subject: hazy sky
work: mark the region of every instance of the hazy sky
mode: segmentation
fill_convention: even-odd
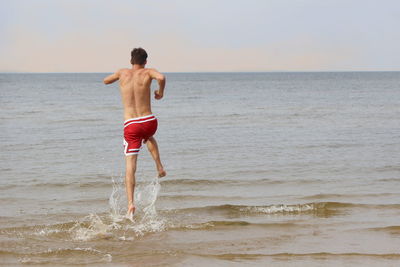
[[[400,0],[206,0],[60,0],[0,0],[0,72],[110,72],[123,67],[130,67],[130,50],[141,45],[149,53],[148,66],[165,72],[220,71],[282,71],[375,70],[400,70]]]

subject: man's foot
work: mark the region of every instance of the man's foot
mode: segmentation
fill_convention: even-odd
[[[162,178],[162,177],[166,176],[167,173],[166,172],[163,168],[159,169],[158,170],[158,178]]]
[[[128,206],[128,210],[126,216],[126,218],[131,219],[129,220],[133,221],[133,216],[135,212],[135,206],[132,204]]]

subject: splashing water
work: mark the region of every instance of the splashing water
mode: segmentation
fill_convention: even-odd
[[[153,217],[157,215],[155,207],[155,203],[157,199],[161,186],[160,187],[159,179],[156,177],[149,182],[143,182],[138,185],[135,189],[135,197],[134,197],[136,209],[135,213],[135,217],[140,216],[144,218]],[[111,214],[114,219],[119,220],[122,215],[123,218],[124,211],[126,208],[122,202],[124,201],[124,183],[121,177],[119,182],[112,178],[113,186],[112,192],[110,196],[109,203],[111,211]]]
[[[100,216],[96,214],[91,214],[87,216],[81,221],[77,223],[69,230],[75,240],[84,241],[90,240],[96,238],[112,238],[119,230],[123,230],[124,236],[118,238],[122,240],[130,240],[137,236],[141,236],[148,232],[156,232],[165,230],[166,226],[166,220],[157,214],[155,205],[161,186],[157,177],[148,182],[148,181],[141,182],[135,189],[135,200],[136,210],[132,220],[128,220],[125,214],[126,208],[124,204],[126,202],[124,198],[125,192],[124,183],[121,177],[117,180],[112,177],[112,192],[109,199],[110,213],[104,216]],[[130,232],[134,233],[133,237],[125,237]]]
[[[136,195],[135,199],[138,204],[139,211],[142,211],[144,215],[143,218],[145,219],[149,217],[153,217],[157,215],[155,207],[155,203],[157,199],[158,194],[160,190],[161,185],[160,187],[159,179],[157,177],[151,181],[148,185],[143,186],[139,186],[138,190],[136,190]]]
[[[133,223],[130,228],[138,235],[142,235],[147,232],[155,232],[164,230],[166,227],[166,221],[158,215],[156,211],[155,204],[159,192],[161,187],[159,182],[159,178],[155,177],[150,183],[146,184],[139,185],[136,191],[135,197],[137,209],[134,216]]]
[[[69,231],[72,235],[75,240],[84,241],[90,240],[96,238],[108,238],[112,236],[110,232],[114,225],[109,225],[102,220],[98,215],[94,214],[90,214],[84,218],[82,222],[79,222],[72,227]]]
[[[123,181],[121,177],[120,176],[119,181],[116,181],[113,176],[112,179],[112,192],[109,199],[110,210],[110,214],[114,221],[120,221],[124,218],[121,218],[121,214],[123,213],[123,207],[122,202],[124,192]]]

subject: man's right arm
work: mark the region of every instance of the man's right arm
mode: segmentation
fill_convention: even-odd
[[[120,70],[108,76],[103,80],[104,84],[110,84],[118,80],[120,76]]]
[[[150,69],[150,77],[157,80],[159,87],[159,89],[154,92],[155,96],[155,99],[159,100],[160,99],[163,97],[164,93],[165,86],[166,84],[166,80],[165,75],[161,74],[161,73],[154,69]]]

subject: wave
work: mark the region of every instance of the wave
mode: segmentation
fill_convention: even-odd
[[[332,149],[339,148],[348,148],[352,147],[356,148],[358,147],[362,147],[365,145],[362,143],[333,143],[329,144],[320,144],[314,145],[316,144],[308,145],[300,145],[296,146],[296,148],[301,149],[325,149],[334,148]]]
[[[377,167],[375,170],[379,173],[387,171],[394,171],[399,172],[400,170],[400,166],[396,165],[385,165],[387,166]]]
[[[197,195],[179,195],[173,194],[175,195],[160,195],[159,198],[161,200],[167,200],[180,201],[207,200],[211,199],[216,200],[214,199],[225,200],[231,200],[233,201],[239,199],[243,199],[242,197],[230,196],[217,196]]]
[[[252,180],[242,180],[226,179],[222,180],[216,179],[173,179],[169,180],[161,180],[161,185],[167,185],[165,186],[172,185],[180,185],[178,186],[187,185],[191,186],[200,185],[224,185],[228,184],[232,185],[236,184],[239,185],[257,182],[270,183],[280,183],[280,181],[268,179]]]
[[[201,185],[220,186],[224,186],[228,185],[232,186],[253,185],[259,186],[260,185],[268,185],[291,184],[297,185],[304,184],[322,183],[327,182],[320,179],[299,179],[295,180],[263,178],[261,179],[249,179],[251,180],[230,179],[163,179],[159,180],[162,186],[197,186]],[[92,180],[88,182],[50,182],[43,183],[43,182],[29,184],[29,187],[38,188],[109,188],[113,180],[106,176],[100,175],[93,177],[85,177],[81,180]],[[6,185],[0,185],[0,190],[6,190],[20,187],[23,185],[13,184],[8,184]],[[389,181],[400,181],[400,179],[393,178]],[[379,180],[383,182],[387,180]],[[93,180],[95,179],[102,179],[100,180]]]
[[[109,199],[104,197],[105,198],[100,198],[82,199],[84,198],[73,200],[68,200],[60,201],[60,204],[65,205],[85,205],[96,204],[105,203],[109,202]]]
[[[303,226],[293,223],[254,223],[246,221],[208,221],[206,222],[198,223],[183,225],[173,225],[168,227],[168,230],[206,230],[210,229],[214,230],[218,228],[244,227],[284,227],[282,228],[291,227],[301,227]]]
[[[327,258],[350,257],[357,257],[364,258],[366,257],[382,259],[396,260],[400,259],[400,254],[396,253],[379,254],[373,253],[358,253],[354,252],[344,253],[315,252],[313,253],[286,253],[264,254],[243,253],[225,254],[195,254],[198,256],[215,258],[227,260],[252,260],[259,259],[265,257],[290,258],[307,257],[323,259]]]
[[[391,209],[400,210],[400,204],[365,204],[338,202],[309,202],[311,203],[298,204],[258,205],[235,205],[229,204],[194,207],[175,209],[158,210],[156,213],[154,210],[148,210],[138,211],[137,218],[141,220],[146,218],[150,214],[155,216],[160,215],[158,218],[165,223],[164,228],[173,227],[173,224],[168,224],[168,221],[172,221],[178,215],[206,215],[211,219],[214,215],[225,216],[228,218],[238,218],[245,216],[280,215],[284,216],[286,214],[290,215],[305,214],[319,216],[330,216],[340,214],[343,212],[350,212],[351,209]],[[29,232],[36,233],[36,235],[46,234],[57,234],[58,232],[67,231],[77,225],[84,228],[91,228],[96,221],[100,225],[112,225],[116,223],[124,224],[128,225],[128,221],[124,221],[124,217],[115,209],[109,213],[91,214],[77,221],[73,221],[49,225],[42,225],[6,228],[1,228],[0,233],[29,230]],[[226,225],[230,224],[247,225],[247,222],[241,221],[209,221],[204,224],[211,225]],[[148,206],[154,208],[154,203],[149,201]],[[47,232],[42,231],[47,228]]]
[[[96,117],[98,118],[89,118],[71,119],[63,119],[55,120],[54,123],[69,123],[67,124],[74,123],[80,123],[91,124],[95,124],[99,122],[104,122],[107,120],[100,118]]]
[[[21,253],[10,251],[0,250],[0,256],[9,256],[18,257],[19,263],[30,264],[43,264],[60,263],[60,257],[64,258],[63,259],[63,264],[80,264],[107,263],[112,261],[112,256],[109,254],[90,247],[77,247],[73,248],[68,248],[48,249],[44,251],[35,252],[29,253]]]
[[[367,230],[374,231],[378,231],[387,232],[393,234],[400,234],[400,227],[399,225],[395,225],[393,226],[377,227],[372,228],[368,228]]]
[[[104,175],[95,175],[91,176],[90,175],[86,176],[83,176],[79,181],[53,182],[44,181],[39,179],[34,179],[25,184],[14,184],[0,185],[0,189],[10,189],[23,187],[36,188],[75,188],[73,189],[81,188],[85,189],[86,188],[110,188],[111,186],[113,177]],[[87,182],[81,182],[85,180]]]
[[[167,210],[163,212],[190,214],[206,214],[211,216],[216,214],[228,216],[264,215],[274,215],[297,214],[308,214],[320,217],[329,217],[347,212],[350,212],[349,209],[361,209],[359,208],[368,209],[400,209],[400,204],[361,204],[355,203],[333,202],[310,202],[312,203],[298,204],[292,204],[266,205],[262,206],[234,205],[229,204],[187,208],[170,210]]]
[[[19,262],[25,264],[59,264],[62,257],[63,261],[63,264],[79,264],[108,263],[112,262],[112,255],[108,253],[89,247],[68,248],[50,249],[44,251],[32,253],[20,253],[0,250],[0,256],[6,256],[19,257]],[[325,260],[330,259],[341,260],[345,258],[359,259],[365,262],[366,258],[381,260],[394,260],[398,261],[400,258],[400,253],[367,253],[349,252],[339,253],[321,252],[299,253],[282,252],[269,254],[257,253],[234,253],[212,254],[203,254],[199,253],[191,254],[192,255],[200,257],[232,261],[244,260],[248,260],[252,261],[264,258],[287,259],[292,259],[301,258]]]
[[[396,196],[400,195],[399,193],[368,193],[364,194],[318,194],[302,197],[301,199],[307,200],[311,200],[318,199],[316,200],[322,199],[326,199],[333,198],[337,199],[338,198],[350,198],[369,197],[375,197],[392,196]]]
[[[0,185],[0,190],[6,190],[18,187],[18,185],[10,184],[6,185]]]
[[[284,223],[280,222],[258,223],[240,220],[214,220],[196,223],[190,223],[177,221],[172,218],[166,219],[147,220],[146,223],[137,222],[132,224],[129,220],[116,221],[104,216],[90,215],[83,220],[50,225],[40,225],[28,227],[27,226],[6,228],[0,230],[0,234],[13,238],[17,237],[26,240],[54,240],[87,241],[103,239],[127,240],[126,235],[130,238],[134,239],[148,233],[155,232],[159,232],[172,230],[176,231],[199,230],[211,230],[231,228],[251,227],[262,228],[296,228],[304,226],[291,222]]]
[[[86,241],[102,239],[123,240],[127,238],[135,239],[149,233],[173,230],[179,231],[196,230],[205,230],[225,228],[252,227],[276,227],[289,228],[304,227],[304,225],[293,222],[278,222],[272,221],[254,222],[254,217],[271,216],[292,216],[305,215],[326,218],[342,214],[351,213],[353,209],[363,208],[368,209],[375,208],[379,209],[387,208],[400,210],[400,204],[377,205],[335,202],[315,202],[302,204],[253,206],[249,205],[233,205],[229,204],[168,210],[160,210],[156,212],[148,207],[154,208],[154,203],[149,200],[147,204],[143,202],[144,208],[135,215],[132,222],[115,210],[109,213],[91,214],[75,221],[69,221],[62,223],[28,226],[1,228],[0,235],[12,238],[18,237],[27,240],[53,240]],[[400,226],[386,226],[388,227],[366,229],[373,231],[383,231],[394,234],[400,234]],[[198,219],[204,217],[205,221],[193,221],[181,220],[193,215]],[[217,217],[230,219],[211,220]]]
[[[321,183],[325,181],[318,179],[309,179],[289,180],[279,179],[281,180],[275,179],[264,178],[262,179],[252,179],[248,180],[230,179],[222,179],[224,180],[216,179],[171,179],[161,180],[160,184],[168,186],[171,185],[180,185],[178,186],[186,185],[190,186],[203,185],[246,185],[250,184],[255,185],[260,185],[293,184],[300,184]]]
[[[314,194],[316,195],[304,196],[306,197],[302,197],[300,198],[306,200],[313,199],[318,199],[333,198],[337,198],[345,196],[346,195],[340,194]]]
[[[107,182],[101,181],[93,181],[91,182],[79,182],[59,183],[40,183],[30,184],[29,187],[32,188],[84,188],[110,188],[111,184],[111,181]],[[9,184],[11,185],[0,186],[0,189],[4,189],[2,190],[17,188],[21,187],[23,185],[13,184]]]
[[[12,251],[0,250],[0,256],[16,256],[20,254],[14,251]]]
[[[291,205],[287,205],[283,204],[277,205],[253,206],[243,205],[233,205],[229,204],[209,206],[199,207],[195,207],[173,210],[174,212],[178,211],[186,213],[213,212],[212,213],[220,212],[223,213],[230,212],[228,213],[249,214],[264,214],[287,213],[291,213],[310,212],[318,210],[323,210],[337,208],[347,206],[352,204],[334,202],[319,202],[315,203],[297,204]]]
[[[400,182],[400,177],[398,178],[384,178],[378,179],[378,181],[383,182]]]
[[[136,215],[133,222],[129,221],[125,217],[115,213],[91,214],[79,220],[62,223],[30,226],[12,227],[0,229],[0,234],[12,237],[17,236],[26,239],[33,239],[37,240],[48,239],[58,239],[80,241],[85,241],[97,239],[124,239],[125,234],[130,232],[137,237],[142,236],[147,233],[171,230],[205,229],[227,227],[241,227],[245,226],[268,227],[274,226],[279,227],[289,226],[292,224],[272,223],[255,223],[239,220],[227,220],[217,221],[213,220],[199,223],[190,223],[177,220],[176,213],[182,212],[185,215],[205,213],[232,215],[230,214],[234,213],[239,216],[248,214],[299,213],[304,212],[308,213],[315,209],[320,209],[314,205],[307,204],[303,205],[284,205],[262,206],[250,206],[230,205],[210,206],[195,208],[191,208],[176,210],[169,210],[159,211],[158,214],[153,211],[145,211]]]

